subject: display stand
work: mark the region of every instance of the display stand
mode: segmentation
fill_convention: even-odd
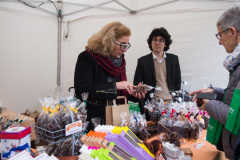
[[[40,127],[36,125],[36,123],[32,124],[32,126],[35,130],[37,137],[41,139],[50,143],[54,143],[53,144],[61,142],[66,140],[70,138],[71,138],[71,136],[66,137],[65,134],[65,129],[62,129],[57,131],[53,131],[53,132]],[[67,109],[71,116],[72,122],[73,124],[74,120],[73,115],[71,110],[64,104],[64,98],[61,98],[59,104],[64,106]],[[74,134],[72,134],[72,152],[72,156],[74,156]]]

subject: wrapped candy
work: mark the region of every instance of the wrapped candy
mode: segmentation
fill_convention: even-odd
[[[79,155],[80,154],[79,151],[81,148],[83,144],[81,143],[79,139],[80,139],[81,134],[77,133],[79,134],[75,134],[74,149],[74,155]],[[71,146],[69,150],[68,153],[69,151],[68,155],[71,156],[72,154],[72,148]]]
[[[136,135],[138,131],[138,128],[136,128],[136,119],[135,121],[134,116],[135,115],[131,114],[131,110],[130,113],[130,120],[129,129]]]
[[[50,157],[53,153],[54,155],[55,150],[57,146],[56,144],[49,143],[46,149],[46,152]]]
[[[195,140],[199,139],[200,137],[199,138],[200,134],[200,128],[198,124],[197,125],[197,121],[195,121],[191,126],[191,128],[190,139]]]
[[[163,150],[163,152],[167,155],[172,157],[175,158],[180,157],[178,156],[182,153],[181,152],[180,148],[175,146],[175,145],[168,142],[162,142]]]
[[[186,119],[182,127],[182,132],[183,138],[189,139],[190,138],[191,128],[191,124],[189,120],[190,119]]]
[[[126,116],[126,112],[122,112],[120,115],[121,119],[121,123],[122,122],[120,126],[124,127],[128,125],[127,123]]]
[[[135,87],[133,87],[133,91],[139,93],[143,93],[143,92],[152,90],[154,87],[144,84],[140,85],[139,85]]]
[[[101,118],[97,117],[93,118],[92,117],[91,121],[95,129],[101,122]]]
[[[53,107],[49,109],[50,114],[49,117],[47,127],[48,125],[48,131],[54,132],[55,131],[61,130],[62,128],[62,118],[60,114],[59,113],[59,106],[55,106],[57,107]],[[61,133],[59,132],[52,133],[48,132],[48,134],[50,138],[50,140],[55,142],[61,138]]]
[[[147,123],[145,117],[142,117],[140,120],[140,124],[139,135],[139,139],[143,140],[143,141],[148,138],[149,133],[148,132],[146,128]]]
[[[51,104],[53,104],[54,101],[55,100],[50,97],[48,97],[41,99],[40,97],[39,100],[40,104],[41,102],[42,108],[43,110],[41,112],[37,120],[37,121],[36,125],[41,128],[46,130],[48,129],[48,125],[49,117],[50,119],[49,113],[48,111]],[[38,132],[41,132],[40,135],[43,137],[41,138],[45,138],[47,137],[43,134],[48,134],[46,133],[42,133],[42,132],[46,132],[42,130]]]

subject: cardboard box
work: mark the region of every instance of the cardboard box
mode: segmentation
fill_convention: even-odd
[[[20,151],[25,150],[30,153],[31,153],[31,134],[30,136],[31,131],[31,127],[19,126],[12,127],[7,129],[1,132],[0,131],[1,147],[1,157],[2,159],[6,159],[10,157],[11,152],[19,153]]]
[[[26,115],[20,115],[19,120],[22,120],[26,118],[27,117],[27,120],[23,121],[20,125],[21,126],[30,126],[35,123],[35,119],[34,119],[30,117],[24,116]],[[14,112],[15,111],[6,111],[6,113],[4,114],[0,114],[1,117],[5,117],[4,120],[5,121],[10,118],[11,114],[12,116],[16,116],[19,114]],[[34,127],[31,127],[31,141],[35,141],[36,140],[36,136],[35,132]]]

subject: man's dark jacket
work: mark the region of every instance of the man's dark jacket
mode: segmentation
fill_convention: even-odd
[[[154,64],[153,57],[152,53],[149,54],[144,56],[138,59],[138,62],[137,67],[135,72],[134,81],[134,85],[136,85],[140,82],[142,82],[145,84],[155,87],[156,85],[156,76]],[[180,90],[181,86],[181,72],[179,63],[178,56],[177,56],[173,54],[166,53],[166,65],[168,89],[171,90]],[[143,114],[143,110],[144,104],[147,99],[150,99],[150,96],[148,92],[146,95],[146,98],[144,99],[139,100],[139,106],[142,114]]]

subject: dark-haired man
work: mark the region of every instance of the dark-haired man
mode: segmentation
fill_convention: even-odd
[[[165,93],[169,93],[169,90],[180,90],[181,86],[181,73],[179,63],[178,56],[173,54],[165,53],[169,48],[172,42],[171,36],[164,27],[156,28],[152,31],[147,40],[149,47],[152,52],[149,54],[142,57],[138,59],[138,62],[134,78],[134,85],[140,84],[138,82],[143,82],[145,84],[152,86],[161,87],[165,87]],[[162,90],[157,96],[158,100],[160,98],[167,102],[172,102],[171,94],[165,95]],[[146,99],[150,99],[149,92],[144,99],[139,100],[139,105],[142,115],[145,111],[144,106]],[[156,93],[158,90],[153,91]],[[149,119],[147,114],[147,120]]]

